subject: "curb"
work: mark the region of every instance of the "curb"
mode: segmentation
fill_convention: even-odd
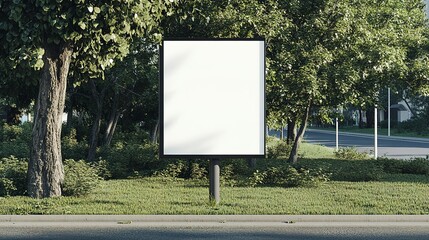
[[[183,223],[202,222],[218,222],[222,223],[231,222],[258,222],[285,223],[308,222],[338,223],[339,222],[421,222],[419,223],[429,222],[429,215],[0,215],[0,223],[9,222],[166,222],[179,222]]]

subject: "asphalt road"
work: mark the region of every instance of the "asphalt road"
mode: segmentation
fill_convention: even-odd
[[[378,156],[380,157],[384,156],[392,158],[407,158],[405,159],[420,157],[425,158],[429,153],[429,139],[419,138],[395,137],[389,137],[378,135]],[[368,134],[360,134],[339,132],[339,147],[356,147],[359,151],[371,154],[373,153],[374,145],[374,135]],[[335,140],[335,131],[329,131],[308,129],[304,136],[304,140],[309,143],[320,144],[328,147],[335,148],[336,143]]]
[[[85,239],[102,240],[125,239],[129,240],[140,239],[199,239],[214,240],[222,239],[251,240],[255,239],[266,240],[274,239],[301,240],[334,240],[345,239],[352,240],[356,239],[375,240],[385,240],[389,239],[402,240],[429,240],[429,223],[135,223],[127,224],[86,222],[82,223],[71,222],[65,223],[60,222],[50,223],[43,223],[39,222],[27,223],[23,222],[15,223],[8,223],[0,223],[0,240],[10,240],[27,239],[50,240],[56,239],[67,240]]]

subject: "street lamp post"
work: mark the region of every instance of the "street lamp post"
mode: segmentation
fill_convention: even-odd
[[[391,128],[390,130],[391,126],[391,118],[390,116],[391,114],[390,109],[391,111],[390,106],[391,106],[390,91],[390,86],[388,89],[388,136],[392,135],[391,134],[390,132]]]

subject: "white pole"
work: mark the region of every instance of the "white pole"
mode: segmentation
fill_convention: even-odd
[[[376,106],[374,109],[374,159],[377,159],[378,157],[378,136],[377,121],[378,115],[377,117],[378,113],[377,108]]]
[[[391,120],[390,113],[391,115],[390,108],[391,104],[390,93],[390,86],[388,89],[388,136],[392,135],[391,134],[390,132],[391,128],[390,130],[391,126]]]
[[[336,151],[340,150],[339,149],[339,133],[338,122],[338,118],[337,116],[335,120],[336,122]]]

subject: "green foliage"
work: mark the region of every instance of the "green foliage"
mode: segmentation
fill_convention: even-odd
[[[335,152],[334,153],[336,158],[344,160],[360,160],[367,159],[370,157],[365,153],[358,152],[358,151],[356,148],[352,147],[346,147],[344,148],[339,148],[339,150]]]
[[[408,121],[400,122],[397,125],[397,132],[400,133],[414,132],[418,134],[419,135],[425,135],[429,134],[429,122],[427,116],[421,117],[416,117],[409,120]]]
[[[159,171],[155,172],[155,176],[169,178],[177,178],[181,176],[182,176],[185,171],[185,165],[183,161],[178,161],[174,163],[169,163],[165,168]]]
[[[249,179],[249,183],[251,186],[266,185],[270,186],[293,187],[317,187],[321,183],[329,181],[330,175],[326,173],[321,169],[316,170],[312,169],[296,168],[290,165],[278,167],[271,167],[263,171],[256,170],[253,174]]]
[[[287,144],[285,141],[280,140],[275,142],[270,146],[267,147],[267,157],[268,159],[272,159],[287,158],[289,155],[292,149],[292,146]]]
[[[85,159],[87,155],[88,151],[88,144],[84,141],[78,141],[76,131],[76,129],[72,128],[74,129],[70,129],[68,134],[62,137],[62,154],[64,159]]]
[[[383,171],[383,167],[378,164],[376,160],[367,160],[351,161],[347,160],[347,161],[334,169],[332,169],[332,175],[331,179],[338,181],[349,181],[353,182],[378,181],[382,179],[385,175],[385,172]]]
[[[167,160],[170,162],[164,168],[159,170],[154,173],[155,176],[169,178],[182,178],[186,179],[205,180],[208,178],[208,172],[207,167],[208,169],[207,161],[189,160],[185,161],[181,160]]]
[[[429,160],[427,159],[421,158],[417,158],[415,159],[408,160],[392,159],[380,159],[379,158],[378,163],[383,169],[386,173],[395,174],[406,174],[425,175],[429,175]]]
[[[90,163],[91,167],[95,169],[99,177],[105,180],[111,179],[112,178],[112,174],[109,169],[109,165],[107,161],[106,160],[98,159],[100,160]]]
[[[429,161],[428,159],[420,158],[416,158],[418,159],[407,160],[403,166],[402,173],[415,174],[429,175]]]
[[[162,167],[158,158],[158,145],[150,143],[142,143],[132,142],[128,143],[120,142],[116,142],[110,149],[106,149],[102,154],[102,158],[106,160],[108,164],[109,171],[111,172],[113,178],[123,178],[129,176],[135,172],[149,173],[154,171]]]
[[[15,158],[14,156],[11,156],[7,158],[2,158],[0,161],[0,196],[9,196],[24,195],[26,191],[26,186],[27,170],[28,164],[26,160],[22,159]]]
[[[0,157],[7,157],[12,155],[21,158],[28,158],[30,152],[29,147],[31,139],[31,123],[26,123],[21,125],[9,125],[5,124],[0,127]]]
[[[70,159],[66,159],[64,163],[65,178],[62,187],[63,194],[67,196],[81,196],[90,194],[100,183],[100,178],[97,173],[97,170],[90,166],[89,164],[82,160],[77,161]]]

